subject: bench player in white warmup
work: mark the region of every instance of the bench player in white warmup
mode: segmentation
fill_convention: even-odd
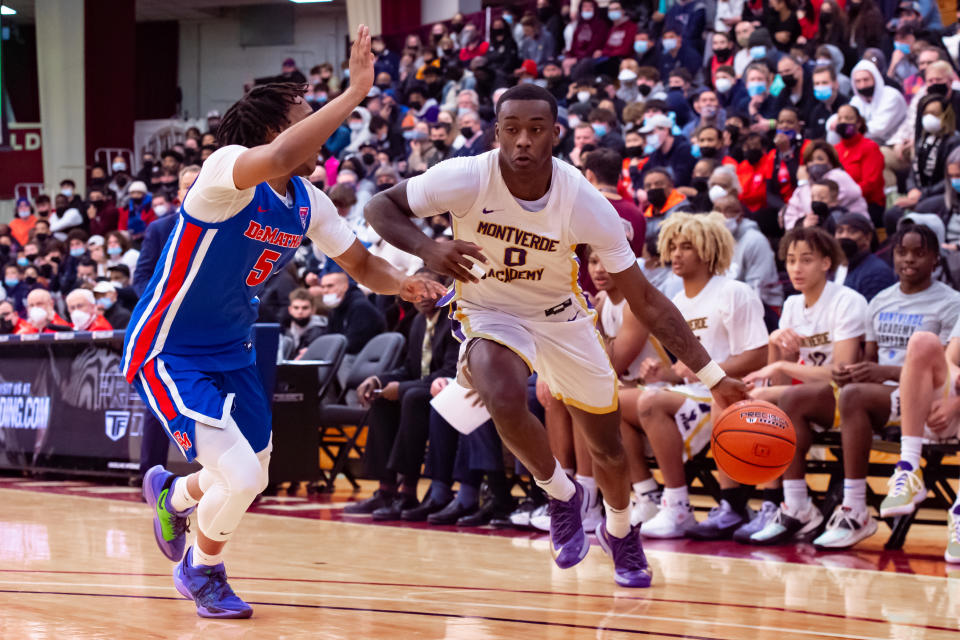
[[[526,83],[508,90],[498,101],[496,131],[501,148],[476,157],[451,159],[372,198],[365,210],[366,219],[386,241],[423,259],[428,268],[457,278],[452,296],[462,344],[459,379],[477,391],[491,413],[500,435],[550,497],[551,536],[554,558],[560,568],[572,567],[584,558],[590,546],[581,525],[582,487],[566,475],[551,452],[544,427],[527,408],[526,380],[533,369],[569,408],[575,424],[589,442],[597,482],[604,495],[606,518],[595,530],[602,547],[614,559],[616,583],[631,587],[649,587],[652,578],[638,536],[629,519],[630,487],[626,458],[620,440],[617,380],[595,326],[595,313],[589,308],[577,282],[578,268],[573,247],[588,243],[601,259],[631,308],[665,347],[696,371],[721,407],[747,397],[741,381],[730,378],[707,355],[676,308],[643,277],[626,238],[622,223],[613,207],[575,168],[550,156],[558,141],[557,104],[550,92]],[[437,243],[421,232],[409,217],[427,217],[451,212],[455,242]]]

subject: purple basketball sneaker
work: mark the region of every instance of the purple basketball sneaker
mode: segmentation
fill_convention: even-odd
[[[208,618],[250,618],[253,613],[252,608],[235,594],[227,582],[227,577],[223,563],[210,567],[205,566],[197,567],[192,566],[192,547],[187,550],[183,559],[175,568],[173,574],[175,587],[180,594],[196,603],[198,616]]]
[[[163,554],[170,560],[176,562],[183,557],[186,535],[188,528],[188,517],[196,508],[192,507],[182,512],[175,511],[169,503],[169,497],[173,490],[173,485],[177,478],[160,465],[156,465],[147,471],[143,479],[142,490],[145,501],[154,509],[154,531],[157,544]]]
[[[623,538],[617,538],[609,533],[606,529],[605,521],[601,521],[595,532],[601,547],[607,555],[612,557],[615,567],[615,582],[622,587],[645,588],[651,586],[652,574],[643,551],[638,527],[632,527],[629,533]]]
[[[586,556],[590,546],[582,526],[584,490],[579,483],[573,480],[576,490],[574,495],[568,502],[550,498],[548,509],[550,520],[551,550],[556,563],[560,568],[565,569],[575,566]]]

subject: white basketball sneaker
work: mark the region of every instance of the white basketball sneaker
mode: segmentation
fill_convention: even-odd
[[[660,510],[653,518],[643,523],[640,528],[641,534],[646,537],[664,539],[685,537],[688,530],[697,524],[692,507],[687,501],[675,504],[667,504],[665,497],[661,502]]]

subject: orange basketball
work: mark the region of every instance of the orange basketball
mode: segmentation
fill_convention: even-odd
[[[737,482],[748,485],[762,484],[777,478],[784,472],[794,456],[796,445],[796,436],[794,427],[785,413],[776,406],[768,402],[750,399],[737,402],[726,409],[714,422],[712,434],[712,452],[719,468]]]

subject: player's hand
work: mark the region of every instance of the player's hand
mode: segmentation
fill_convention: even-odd
[[[641,364],[638,372],[639,378],[648,384],[659,381],[664,370],[663,364],[658,358],[646,358]]]
[[[420,256],[423,260],[426,267],[438,274],[452,277],[462,282],[479,282],[479,278],[469,271],[474,263],[468,256],[475,258],[481,263],[487,263],[487,259],[476,244],[460,240],[455,240],[451,242],[433,242],[427,245],[427,249]]]
[[[715,403],[721,411],[738,401],[745,400],[750,398],[747,388],[743,381],[726,376],[710,390]]]
[[[399,296],[406,301],[416,303],[426,300],[438,300],[446,294],[447,290],[443,285],[432,279],[421,276],[414,275],[405,278],[400,285]]]
[[[872,362],[858,362],[844,367],[849,377],[848,382],[863,383],[881,383],[886,381],[886,376],[878,363]]]
[[[775,330],[769,337],[769,343],[779,348],[784,352],[788,354],[798,354],[803,338],[793,329],[788,328]]]
[[[778,361],[767,365],[760,369],[744,377],[742,383],[746,388],[751,389],[756,386],[764,386],[765,382],[770,379],[779,372]]]
[[[387,400],[393,401],[397,401],[399,398],[399,382],[389,382],[382,390],[381,397]]]
[[[358,386],[357,391],[358,398],[361,404],[366,407],[370,405],[374,398],[374,390],[380,388],[380,382],[378,378],[374,376],[371,376],[366,379]]]
[[[450,379],[443,377],[435,378],[431,384],[430,391],[431,397],[435,397],[447,387],[450,383]]]
[[[375,57],[371,49],[371,38],[369,28],[365,25],[360,25],[357,31],[357,36],[352,46],[349,63],[350,79],[350,89],[359,95],[366,96],[373,84],[374,78],[374,69]]]

